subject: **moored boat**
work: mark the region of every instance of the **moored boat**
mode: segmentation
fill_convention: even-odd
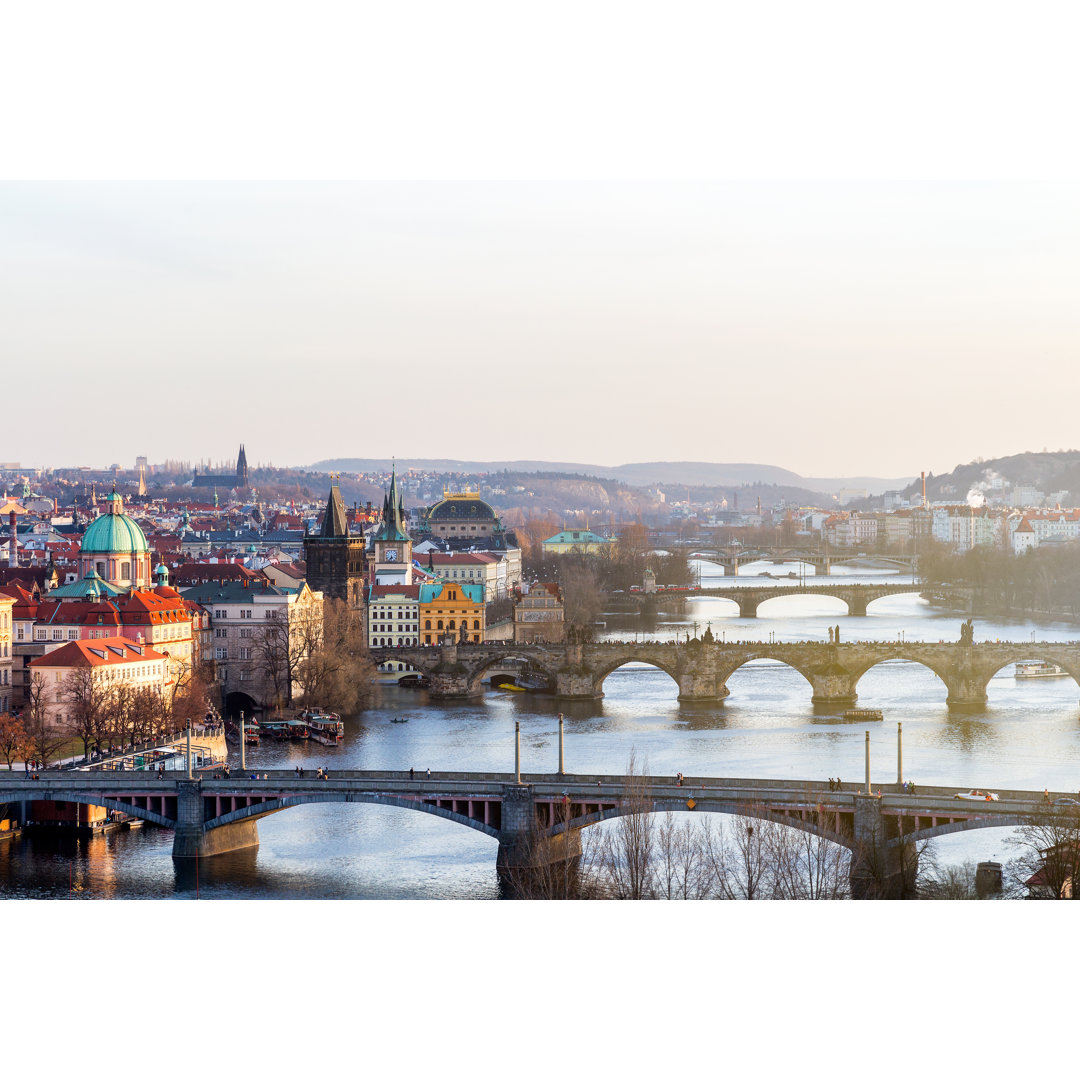
[[[321,744],[330,746],[337,745],[344,740],[344,724],[336,713],[313,710],[301,715],[310,737]]]

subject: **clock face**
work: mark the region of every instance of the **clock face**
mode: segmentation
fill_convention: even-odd
[[[385,561],[390,562],[395,562],[398,558],[398,551],[392,548],[386,550],[384,554]]]

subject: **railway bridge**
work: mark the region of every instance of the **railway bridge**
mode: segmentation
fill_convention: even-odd
[[[1017,662],[1040,660],[1055,664],[1080,684],[1080,642],[858,642],[831,644],[816,642],[709,642],[693,639],[688,642],[616,642],[553,644],[497,643],[466,645],[447,640],[438,646],[374,648],[369,651],[377,664],[387,660],[403,661],[426,677],[431,694],[437,698],[459,698],[479,695],[490,672],[510,659],[525,659],[533,670],[547,677],[551,691],[562,699],[595,700],[602,698],[604,681],[611,672],[627,664],[642,663],[664,670],[678,684],[679,701],[708,703],[722,700],[730,694],[726,682],[742,665],[761,660],[779,661],[799,672],[809,684],[815,706],[848,708],[857,701],[857,685],[862,676],[878,664],[901,660],[919,663],[935,673],[947,689],[947,706],[957,709],[984,707],[990,680],[999,670]]]
[[[22,805],[19,819],[25,822],[36,800],[99,805],[174,831],[174,858],[207,857],[259,844],[257,822],[268,815],[312,803],[365,803],[431,814],[481,832],[498,841],[496,865],[504,882],[521,881],[520,874],[554,862],[572,862],[581,852],[581,829],[602,821],[634,813],[675,812],[715,812],[777,822],[830,840],[852,851],[852,895],[896,898],[911,894],[918,841],[957,831],[1022,825],[1045,811],[1043,792],[999,790],[999,802],[957,801],[955,787],[920,787],[917,795],[907,794],[895,783],[875,790],[844,783],[839,791],[818,780],[685,777],[681,785],[671,776],[651,776],[445,772],[420,778],[401,771],[333,770],[326,780],[278,769],[255,778],[157,778],[155,773],[132,774],[74,771],[46,771],[37,778],[15,774],[0,777],[0,806]]]

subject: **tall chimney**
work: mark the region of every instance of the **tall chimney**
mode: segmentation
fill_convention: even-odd
[[[10,536],[9,559],[9,567],[17,567],[18,563],[17,558],[17,538],[16,513],[13,509],[9,514]]]

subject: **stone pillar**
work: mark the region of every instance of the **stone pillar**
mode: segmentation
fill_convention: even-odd
[[[968,708],[978,708],[984,706],[988,699],[985,681],[981,678],[967,673],[963,673],[949,679],[948,684],[947,704],[949,708],[961,709]]]
[[[259,842],[256,819],[252,818],[222,826],[209,831],[205,827],[201,781],[177,780],[177,823],[174,834],[173,858],[207,857],[243,848],[257,846]]]
[[[881,812],[881,799],[875,795],[855,794],[854,799],[854,845],[850,876],[851,893],[854,899],[914,899],[914,884],[917,871],[918,857],[914,843],[890,844],[887,827],[887,820]]]
[[[757,617],[757,610],[761,599],[747,595],[743,596],[740,594],[737,599],[739,609],[740,617],[745,618],[753,618]]]
[[[597,689],[594,678],[591,673],[578,670],[567,670],[558,672],[555,679],[555,687],[556,695],[561,698],[585,700],[600,700],[603,696],[603,692]]]
[[[511,898],[556,898],[560,896],[573,896],[581,853],[580,830],[569,830],[550,838],[537,825],[533,785],[503,785],[502,794],[501,825],[496,866],[502,895]]]
[[[838,665],[830,665],[818,671],[811,671],[809,675],[813,691],[812,700],[813,705],[825,705],[851,707],[857,699],[853,676]]]
[[[848,601],[848,612],[850,616],[866,616],[867,613],[868,601],[865,595],[858,593],[849,594]]]
[[[440,664],[439,669],[429,674],[429,693],[432,698],[462,698],[479,695],[483,692],[482,687],[478,686],[471,688],[467,674],[462,670],[441,670],[445,665]]]
[[[716,671],[717,664],[714,656],[705,657],[700,653],[688,661],[687,665],[679,672],[677,679],[679,690],[678,700],[683,701],[712,701],[721,700],[729,695],[730,691]]]

